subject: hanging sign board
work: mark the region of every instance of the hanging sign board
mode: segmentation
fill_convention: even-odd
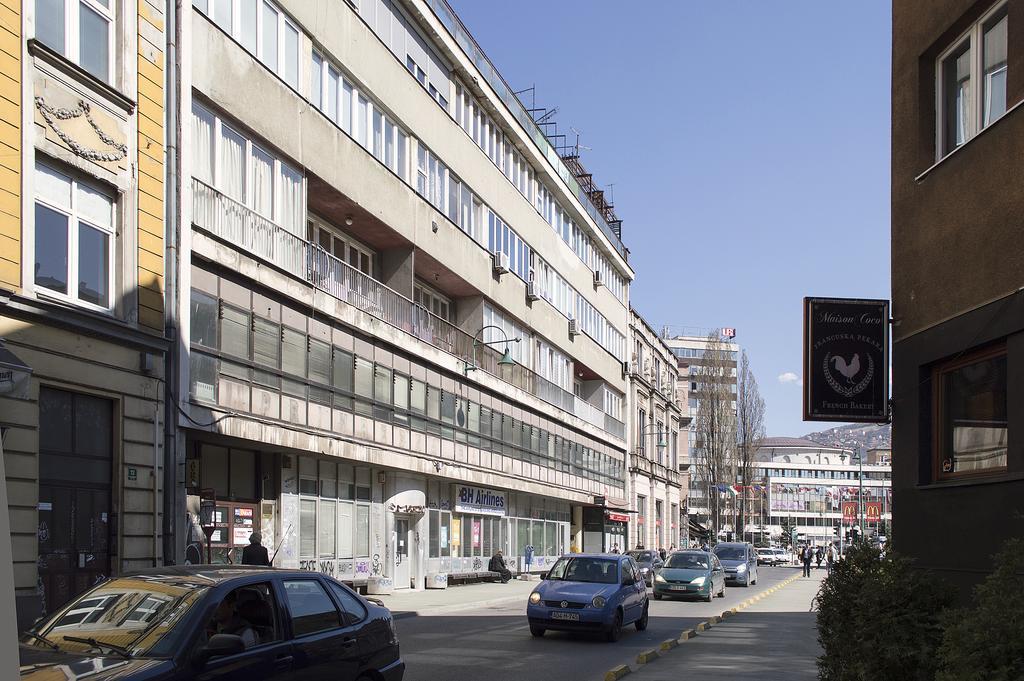
[[[831,421],[881,423],[889,421],[889,302],[885,300],[868,300],[825,298],[804,298],[804,370],[803,419],[809,421]]]

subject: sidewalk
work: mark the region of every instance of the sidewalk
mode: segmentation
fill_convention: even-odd
[[[424,614],[437,614],[462,610],[491,607],[497,605],[521,602],[525,608],[529,594],[537,585],[538,581],[521,581],[514,579],[505,584],[497,583],[482,583],[459,586],[450,586],[446,589],[436,589],[417,591],[396,591],[393,595],[368,596],[381,601],[389,608],[396,619]]]
[[[684,676],[691,678],[700,676],[702,672],[716,681],[817,681],[816,658],[822,653],[817,640],[816,613],[809,610],[824,574],[823,570],[809,578],[800,578],[771,595],[743,609],[739,613],[686,641],[660,658],[644,665],[631,665],[633,672],[626,677],[631,681],[676,681]]]

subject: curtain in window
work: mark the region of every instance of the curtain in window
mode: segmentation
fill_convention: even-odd
[[[289,232],[301,238],[303,234],[305,221],[305,212],[303,182],[302,174],[281,162],[281,188],[279,224]]]
[[[245,139],[226,126],[222,124],[221,129],[221,146],[219,176],[218,186],[224,194],[240,202],[245,202]]]
[[[274,160],[272,156],[254,145],[252,149],[252,206],[258,213],[270,219],[274,219],[273,190],[273,174]]]
[[[209,184],[213,183],[213,161],[214,147],[213,143],[214,119],[213,115],[198,105],[193,105],[192,130],[193,166],[193,176]]]

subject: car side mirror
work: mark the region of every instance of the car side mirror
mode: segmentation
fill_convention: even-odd
[[[545,571],[546,572],[541,572],[539,575],[539,579],[542,580],[546,580],[547,578],[547,572]]]
[[[243,640],[240,636],[231,634],[215,634],[208,640],[207,644],[198,650],[196,655],[197,659],[197,663],[201,666],[212,658],[237,654],[245,651],[245,645]]]

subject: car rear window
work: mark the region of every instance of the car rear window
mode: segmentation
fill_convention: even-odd
[[[746,555],[743,547],[739,546],[724,546],[720,545],[715,547],[714,552],[721,560],[746,560]]]
[[[350,626],[359,622],[365,619],[367,615],[367,611],[357,596],[356,596],[344,586],[333,581],[329,583],[331,588],[341,605],[343,610],[342,617],[346,626]]]
[[[318,580],[285,580],[284,585],[292,623],[293,635],[300,636],[338,627],[340,623],[338,610]]]

